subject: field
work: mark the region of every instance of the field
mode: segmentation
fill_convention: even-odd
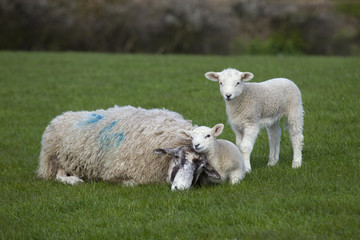
[[[358,239],[360,235],[360,71],[360,58],[350,57],[318,57],[246,56],[134,55],[79,53],[44,53],[0,52],[0,239]],[[208,71],[220,71],[229,66],[254,73],[255,77],[252,81],[261,81],[274,77],[286,77],[292,80],[301,88],[305,112],[303,166],[295,170],[291,168],[292,150],[287,131],[283,128],[281,142],[280,162],[274,167],[267,167],[268,143],[266,131],[261,131],[256,142],[251,160],[253,170],[240,184],[233,186],[228,184],[206,187],[198,187],[182,192],[171,192],[169,185],[163,184],[126,187],[100,182],[69,186],[53,181],[45,181],[37,178],[35,172],[37,167],[42,133],[51,119],[65,111],[105,109],[117,105],[130,105],[148,108],[165,108],[181,113],[186,119],[192,119],[195,124],[211,126],[221,122],[226,124],[224,132],[220,137],[235,142],[235,136],[227,122],[224,102],[220,96],[217,84],[205,79],[204,73]]]

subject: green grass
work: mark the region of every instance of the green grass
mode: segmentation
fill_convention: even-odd
[[[360,121],[360,58],[328,57],[283,57],[261,56],[225,57],[220,56],[128,55],[80,53],[42,53],[0,52],[0,238],[5,239],[224,239],[357,239],[360,235]],[[72,186],[36,178],[35,172],[38,163],[41,135],[50,120],[64,111],[91,110],[111,107],[115,104],[141,106],[145,108],[166,108],[178,112],[198,125],[212,126],[219,122],[226,123],[225,105],[219,93],[217,84],[205,79],[204,72],[217,71],[230,67],[255,73],[254,81],[261,81],[274,77],[286,77],[296,82],[302,92],[305,111],[303,166],[295,170],[291,168],[292,151],[287,132],[283,130],[280,159],[278,166],[267,168],[268,146],[266,131],[261,131],[255,145],[251,160],[253,171],[239,185],[233,186],[226,184],[217,186],[194,188],[184,192],[171,192],[168,184],[140,186],[129,188],[101,182]],[[235,137],[229,125],[225,123],[225,129],[222,138],[234,141]]]

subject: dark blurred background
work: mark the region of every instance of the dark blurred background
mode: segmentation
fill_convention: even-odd
[[[203,54],[306,54],[329,55],[360,55],[360,0],[226,0],[0,0],[0,50],[91,51],[137,53],[180,53]]]

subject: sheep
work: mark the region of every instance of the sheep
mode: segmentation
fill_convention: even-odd
[[[178,131],[179,136],[185,139],[191,139],[193,147],[197,153],[204,153],[209,163],[213,168],[217,172],[213,175],[219,174],[221,178],[217,179],[211,178],[212,175],[208,172],[207,176],[201,178],[202,182],[206,184],[206,183],[211,182],[223,182],[229,179],[232,185],[240,182],[245,176],[246,172],[245,168],[244,161],[240,152],[236,145],[229,141],[220,139],[216,139],[222,132],[224,128],[224,124],[216,124],[213,128],[205,127],[206,126],[197,127],[190,131],[182,129]]]
[[[280,119],[285,115],[293,149],[293,155],[292,168],[300,168],[302,163],[303,131],[303,110],[301,93],[298,87],[290,80],[283,78],[277,78],[259,83],[245,83],[255,76],[249,72],[241,72],[235,69],[228,68],[220,72],[206,72],[205,77],[210,80],[219,82],[221,94],[225,101],[227,114],[229,122],[236,136],[236,144],[239,148],[244,159],[245,165],[247,172],[251,172],[250,157],[257,136],[260,129],[265,127],[267,130],[270,147],[268,166],[274,166],[279,160],[281,129],[279,125]]]
[[[220,176],[218,172],[213,169],[208,163],[208,161],[205,155],[197,152],[190,146],[181,146],[183,147],[175,148],[155,149],[154,152],[161,155],[169,154],[173,156],[173,160],[169,169],[169,173],[170,181],[172,184],[171,189],[172,191],[179,190],[183,190],[187,189],[196,184],[199,177],[202,174],[207,177],[211,177],[214,179],[219,180]]]
[[[172,169],[175,165],[168,156],[160,156],[152,152],[155,149],[167,147],[174,148],[191,144],[189,141],[176,137],[177,130],[182,129],[192,130],[193,126],[191,120],[185,120],[180,114],[164,109],[153,109],[149,110],[128,106],[120,107],[116,106],[105,110],[101,109],[94,111],[66,112],[52,120],[43,133],[39,166],[37,172],[38,177],[46,179],[55,179],[64,183],[73,184],[82,183],[82,179],[94,181],[100,180],[118,183],[128,186],[151,183],[166,182],[171,182],[169,176]]]

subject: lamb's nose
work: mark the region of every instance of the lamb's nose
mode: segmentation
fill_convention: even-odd
[[[195,146],[196,150],[198,148],[200,144],[196,144]]]
[[[226,94],[224,95],[228,98],[226,99],[231,99],[229,98],[233,95],[231,94]]]

